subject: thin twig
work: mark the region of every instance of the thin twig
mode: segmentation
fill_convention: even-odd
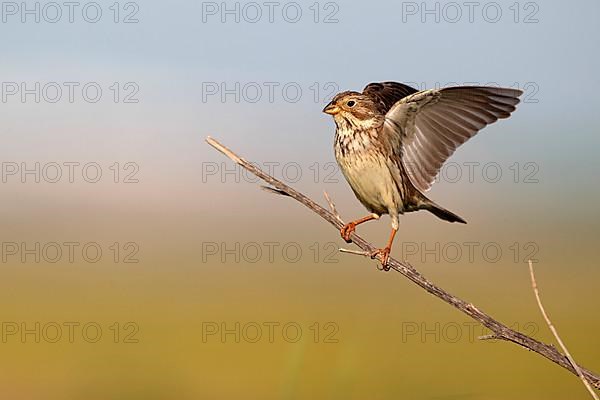
[[[451,294],[428,280],[409,263],[390,258],[387,266],[401,274],[428,292],[454,307],[492,331],[496,338],[514,343],[537,353],[563,367],[576,375],[577,372],[567,357],[552,346],[541,342],[524,334],[514,330],[496,320],[473,305]],[[241,158],[214,139],[209,137],[205,140],[213,147],[224,154],[244,168],[275,188],[278,192],[282,192],[299,202],[317,214],[339,230],[343,227],[343,223],[335,215],[306,196],[261,170],[257,167]],[[351,236],[352,242],[363,251],[371,253],[377,248],[354,232]],[[600,375],[580,367],[582,373],[595,388],[600,389]]]
[[[330,210],[339,222],[343,224],[343,221],[340,216],[336,208],[334,203],[326,191],[324,191],[324,196],[329,204]]]
[[[595,400],[600,400],[590,385],[588,381],[563,342],[546,312],[541,300],[534,273],[532,262],[530,259],[528,262],[532,286],[538,306],[549,328],[571,364],[587,389]]]
[[[371,256],[371,253],[366,251],[359,251],[350,249],[340,248],[339,251],[343,253],[347,253],[357,255],[369,257]]]
[[[265,190],[267,192],[284,196],[289,196],[286,192],[267,186],[261,186],[261,189]]]
[[[478,340],[491,340],[500,339],[497,335],[493,334],[489,334],[487,335],[483,335],[478,337]]]

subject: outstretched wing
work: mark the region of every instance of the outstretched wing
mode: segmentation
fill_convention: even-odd
[[[395,103],[404,98],[410,95],[418,92],[418,90],[402,83],[394,82],[383,82],[379,83],[370,83],[364,88],[362,94],[371,97],[379,106],[379,111],[384,114],[388,112]]]
[[[422,192],[427,191],[431,186],[444,162],[452,155],[457,148],[486,126],[500,119],[509,117],[520,101],[518,97],[522,94],[521,90],[505,88],[465,86],[422,91],[401,99],[387,112],[384,124],[384,128],[390,136],[400,138],[402,162],[414,186]]]

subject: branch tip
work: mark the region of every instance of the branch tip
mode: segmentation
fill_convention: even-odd
[[[478,337],[478,340],[491,340],[500,339],[502,338],[495,334],[490,334],[486,335],[483,335]]]
[[[371,257],[371,252],[365,251],[352,250],[352,249],[339,248],[339,252],[344,253],[358,255],[367,257]]]
[[[290,197],[290,195],[286,192],[282,190],[273,187],[262,185],[261,184],[260,188],[265,191],[270,193],[288,197]]]

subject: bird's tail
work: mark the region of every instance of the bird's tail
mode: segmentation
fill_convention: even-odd
[[[435,215],[439,218],[449,222],[457,222],[466,224],[466,222],[463,218],[436,204],[432,201],[426,198],[426,202],[423,204],[422,208],[427,210]]]

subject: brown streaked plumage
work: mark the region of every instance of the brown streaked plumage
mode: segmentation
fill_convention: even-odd
[[[341,235],[348,242],[357,225],[379,217],[384,214],[389,214],[392,220],[392,231],[387,246],[371,255],[380,257],[382,265],[386,270],[393,240],[399,226],[398,215],[423,209],[449,222],[466,223],[462,218],[436,204],[424,195],[431,186],[444,162],[452,155],[457,148],[486,126],[500,119],[509,117],[515,109],[522,91],[517,89],[475,86],[453,87],[420,91],[398,82],[385,82],[368,84],[361,93],[350,91],[339,93],[322,111],[333,116],[336,126],[334,149],[336,158],[342,172],[358,199],[372,213],[368,216],[349,223],[341,229]]]

